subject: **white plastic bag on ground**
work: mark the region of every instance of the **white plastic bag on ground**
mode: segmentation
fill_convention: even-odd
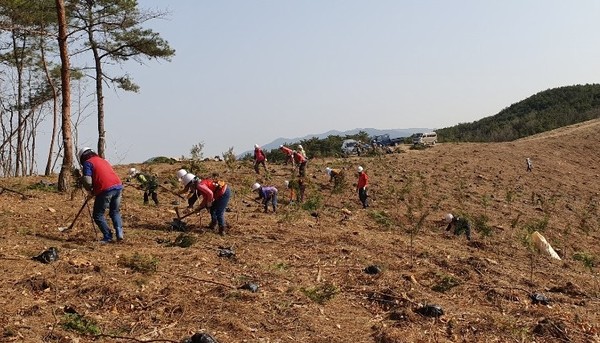
[[[535,231],[536,232],[533,232],[531,236],[532,240],[539,251],[546,252],[551,257],[555,259],[561,260],[560,256],[559,256],[549,243],[546,240],[539,232]]]

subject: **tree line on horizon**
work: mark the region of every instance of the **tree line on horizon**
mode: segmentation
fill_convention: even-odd
[[[555,88],[540,92],[526,99],[511,105],[495,115],[470,123],[463,123],[453,126],[436,130],[439,142],[503,142],[510,141],[600,117],[600,84],[587,84]],[[340,157],[342,153],[340,148],[344,139],[353,139],[368,144],[372,139],[366,131],[361,131],[357,134],[341,136],[337,135],[331,135],[322,139],[314,137],[297,142],[282,144],[295,149],[299,144],[304,147],[310,158],[317,157]],[[268,160],[275,162],[285,161],[286,157],[279,149],[273,149],[265,152]],[[412,137],[405,137],[405,144],[412,144]],[[241,159],[252,159],[252,154],[248,154]]]
[[[7,0],[0,3],[0,176],[23,176],[33,174],[36,169],[35,158],[40,125],[46,121],[50,121],[51,135],[44,175],[50,175],[62,159],[58,187],[61,192],[69,187],[77,138],[77,126],[88,117],[96,117],[98,137],[97,151],[100,156],[105,156],[106,140],[104,101],[104,89],[117,88],[126,91],[138,92],[139,87],[127,72],[115,67],[121,66],[131,60],[142,64],[145,60],[160,59],[169,61],[175,52],[157,32],[143,26],[150,21],[166,17],[167,13],[156,10],[146,10],[139,8],[137,0],[108,0],[98,1],[76,0]]]
[[[504,109],[497,114],[471,123],[463,123],[453,126],[436,130],[440,142],[503,142],[510,141],[566,126],[582,122],[600,117],[600,84],[586,84],[561,87],[545,90],[512,105]]]

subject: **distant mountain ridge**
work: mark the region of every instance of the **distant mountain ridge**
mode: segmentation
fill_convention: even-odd
[[[265,144],[260,144],[263,150],[267,151],[278,148],[281,144],[292,144],[315,137],[319,139],[323,139],[329,136],[339,136],[343,137],[347,135],[353,135],[363,131],[367,133],[371,137],[376,135],[389,134],[391,138],[404,137],[408,137],[415,133],[433,131],[432,129],[426,128],[389,129],[361,128],[355,128],[347,131],[331,130],[318,134],[310,134],[302,137],[290,138],[286,138],[280,137],[269,143]],[[239,158],[249,153],[253,153],[251,149],[240,154]]]

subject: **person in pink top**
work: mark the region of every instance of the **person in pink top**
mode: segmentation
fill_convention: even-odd
[[[365,208],[369,207],[368,202],[368,195],[367,191],[368,183],[368,177],[364,170],[362,166],[358,166],[357,170],[359,179],[358,180],[357,187],[359,198],[363,207],[364,208]]]
[[[286,165],[288,161],[289,162],[292,162],[293,165],[293,159],[292,154],[293,156],[293,150],[289,148],[282,145],[280,145],[279,150],[283,152],[286,157]]]
[[[266,161],[267,161],[266,156],[264,152],[258,144],[254,144],[254,169],[256,173],[256,174],[260,174],[259,171],[259,166],[261,165],[265,168],[265,172],[267,172]]]

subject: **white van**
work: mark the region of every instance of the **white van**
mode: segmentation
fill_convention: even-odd
[[[344,155],[349,155],[358,153],[357,152],[357,150],[360,146],[360,142],[357,141],[353,139],[347,139],[342,142],[341,150]]]
[[[437,142],[437,136],[436,132],[429,132],[427,133],[416,133],[413,137],[413,144],[416,145],[435,145]]]

